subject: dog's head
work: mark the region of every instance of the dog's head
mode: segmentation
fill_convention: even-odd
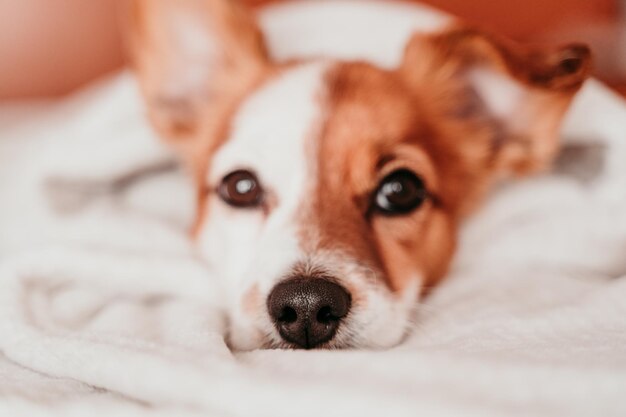
[[[231,345],[242,350],[260,347],[386,347],[397,343],[405,332],[416,296],[443,276],[453,254],[458,224],[495,180],[506,175],[531,173],[546,167],[557,153],[559,121],[589,71],[589,50],[578,44],[551,50],[527,48],[460,24],[435,34],[415,34],[407,44],[403,62],[394,70],[385,70],[363,62],[345,62],[322,59],[297,62],[272,62],[254,18],[239,3],[229,0],[135,0],[133,37],[134,62],[153,124],[180,154],[195,178],[197,190],[197,218],[194,235],[201,252],[220,277],[228,293]]]

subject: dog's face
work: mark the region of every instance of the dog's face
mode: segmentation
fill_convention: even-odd
[[[281,63],[272,62],[253,18],[235,2],[224,0],[137,0],[134,27],[135,63],[153,123],[178,151],[196,179],[198,208],[194,235],[200,251],[222,281],[228,297],[231,346],[242,350],[263,347],[389,347],[402,339],[418,295],[442,278],[453,255],[458,224],[494,180],[504,175],[533,172],[547,166],[557,151],[558,125],[571,99],[588,72],[588,49],[577,45],[550,51],[526,49],[472,29],[456,26],[436,34],[416,34],[407,45],[403,62],[396,70],[385,70],[366,63],[323,60]]]

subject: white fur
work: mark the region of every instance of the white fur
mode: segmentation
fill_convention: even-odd
[[[228,289],[232,313],[232,340],[242,347],[257,347],[261,340],[250,340],[254,333],[249,318],[242,317],[241,304],[244,293],[256,285],[265,297],[274,285],[303,255],[298,242],[296,221],[298,210],[306,197],[305,193],[313,179],[308,173],[313,161],[308,154],[307,140],[316,134],[315,129],[320,123],[322,116],[320,102],[323,86],[322,80],[329,65],[323,62],[308,64],[289,70],[256,92],[244,103],[234,119],[231,136],[213,158],[208,177],[208,184],[215,185],[228,173],[244,168],[253,171],[273,204],[267,215],[260,209],[238,209],[228,206],[213,194],[208,205],[207,222],[200,236],[201,251],[217,270]],[[264,307],[255,315],[269,325],[269,318]]]

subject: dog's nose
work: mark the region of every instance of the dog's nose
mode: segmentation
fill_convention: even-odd
[[[269,313],[283,339],[301,348],[310,349],[329,341],[334,337],[342,319],[348,314],[351,304],[350,294],[342,287],[328,280],[319,278],[295,278],[276,285],[270,294],[267,301]]]

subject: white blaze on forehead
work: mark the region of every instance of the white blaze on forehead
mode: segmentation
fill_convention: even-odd
[[[292,185],[295,179],[303,180],[307,166],[312,155],[308,154],[307,139],[315,134],[315,125],[321,123],[322,110],[321,98],[324,86],[323,81],[328,67],[328,63],[316,62],[293,68],[278,76],[248,98],[235,115],[228,140],[214,157],[208,179],[210,183],[216,183],[227,173],[235,167],[254,169],[262,182],[274,188],[280,185]]]
[[[199,244],[204,256],[218,269],[235,299],[254,284],[259,284],[261,291],[268,291],[293,265],[301,256],[297,235],[297,212],[311,187],[315,184],[314,173],[316,153],[311,147],[313,138],[323,121],[322,103],[325,75],[329,64],[317,62],[293,67],[268,82],[246,99],[234,117],[227,140],[211,159],[207,180],[211,187],[216,186],[224,176],[238,169],[246,169],[255,173],[273,204],[266,217],[261,209],[239,209],[228,206],[213,195],[209,200],[207,217],[199,238]]]

